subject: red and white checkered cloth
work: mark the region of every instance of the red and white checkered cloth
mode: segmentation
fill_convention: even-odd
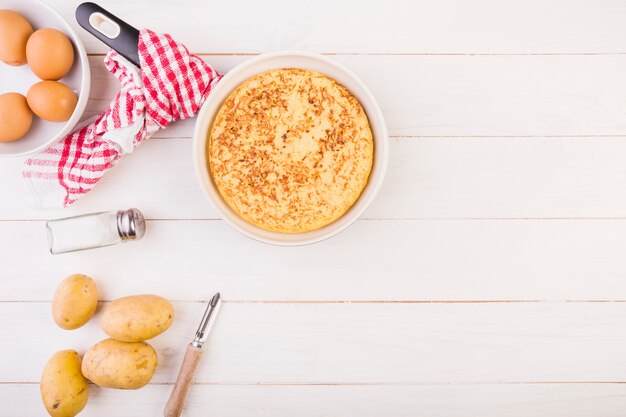
[[[137,68],[113,50],[108,53],[104,61],[106,68],[122,83],[122,88],[104,113],[88,121],[88,124],[24,162],[23,176],[37,205],[41,207],[66,207],[88,192],[116,162],[146,139],[175,120],[193,117],[221,76],[200,58],[190,54],[185,46],[176,42],[168,35],[159,35],[144,28],[140,33],[138,46],[141,69]]]

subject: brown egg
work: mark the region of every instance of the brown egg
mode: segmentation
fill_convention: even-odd
[[[74,61],[74,50],[71,42],[67,36],[58,30],[49,28],[36,30],[28,40],[26,47],[26,53],[27,61],[32,71],[40,78],[44,80],[58,80],[66,75],[70,70]]]
[[[0,10],[0,60],[9,65],[16,66],[24,65],[27,61],[26,56],[26,47],[28,39],[33,32],[33,29],[29,22],[21,15],[11,10]]]
[[[56,81],[42,81],[31,86],[27,93],[27,102],[33,112],[38,116],[46,121],[57,122],[67,121],[71,116],[76,106],[78,98],[76,94],[68,87],[64,84]]]
[[[19,139],[25,135],[31,127],[32,121],[32,112],[28,106],[26,98],[22,94],[16,93],[6,93],[0,95],[0,142],[11,142]]]

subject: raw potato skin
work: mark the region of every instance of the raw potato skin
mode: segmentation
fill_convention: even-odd
[[[73,350],[64,350],[58,352],[52,356],[46,365],[42,375],[40,387],[42,399],[45,407],[50,416],[57,417],[72,417],[81,412],[87,403],[88,399],[88,382],[81,372],[81,359],[77,352]]]
[[[82,371],[83,375],[97,385],[102,387],[122,389],[137,389],[146,385],[150,380],[155,372],[158,361],[157,355],[152,346],[144,342],[123,342],[112,339],[104,339],[89,349],[84,356],[82,364]]]
[[[105,308],[101,322],[102,328],[108,336],[117,340],[129,342],[148,340],[162,333],[169,328],[172,323],[174,315],[174,309],[171,303],[162,297],[154,295],[137,295],[117,299]]]
[[[95,283],[90,277],[80,274],[75,274],[66,278],[60,283],[55,292],[52,303],[52,312],[53,318],[57,325],[62,328],[68,330],[79,328],[89,321],[94,314],[96,310],[98,298],[97,289]]]

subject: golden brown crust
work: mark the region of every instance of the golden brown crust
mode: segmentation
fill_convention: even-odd
[[[373,160],[373,140],[367,117],[357,99],[343,86],[323,74],[303,69],[288,68],[265,72],[246,81],[231,93],[220,109],[213,123],[207,152],[212,177],[221,195],[229,206],[246,220],[263,229],[281,232],[294,233],[318,229],[341,217],[356,201],[367,183]]]

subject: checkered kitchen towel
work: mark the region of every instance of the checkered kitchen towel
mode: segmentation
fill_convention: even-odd
[[[138,49],[141,69],[137,68],[114,51],[110,51],[105,58],[105,67],[122,83],[122,88],[105,112],[88,121],[81,128],[24,162],[23,176],[34,198],[34,205],[41,207],[65,207],[76,201],[91,189],[113,165],[127,153],[131,153],[137,145],[174,121],[193,117],[221,76],[200,58],[190,54],[185,46],[176,42],[168,35],[159,35],[145,28],[140,32]]]

